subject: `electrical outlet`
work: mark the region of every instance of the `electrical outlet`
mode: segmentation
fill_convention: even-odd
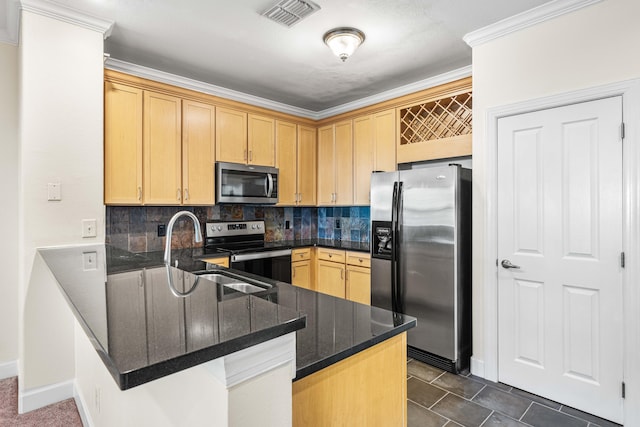
[[[285,222],[285,229],[288,229],[286,230],[290,229],[290,222],[291,221],[287,220]]]
[[[59,183],[48,183],[47,185],[48,197],[47,201],[61,201],[61,184]]]
[[[85,271],[96,270],[97,268],[97,252],[84,252],[82,256],[83,258],[83,268]]]
[[[97,235],[97,220],[95,219],[83,219],[82,222],[82,236],[83,238],[87,238],[96,237]]]
[[[341,228],[340,219],[336,219],[335,222],[335,229],[339,229]]]
[[[166,236],[166,225],[164,224],[158,224],[157,229],[157,235],[158,237],[162,237]]]

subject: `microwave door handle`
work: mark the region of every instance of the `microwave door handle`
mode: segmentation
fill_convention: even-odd
[[[267,197],[271,197],[273,189],[273,177],[271,173],[267,173],[266,186],[266,195]]]

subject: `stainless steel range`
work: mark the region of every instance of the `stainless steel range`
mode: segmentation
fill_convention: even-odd
[[[238,270],[289,283],[291,282],[291,246],[281,243],[265,242],[265,226],[264,221],[239,221],[235,222],[211,222],[206,224],[205,254],[213,254],[228,253],[230,258],[230,267]]]

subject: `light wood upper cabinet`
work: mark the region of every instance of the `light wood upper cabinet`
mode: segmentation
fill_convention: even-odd
[[[142,157],[143,149],[142,138],[143,90],[110,82],[105,82],[104,101],[105,105],[104,118],[104,204],[113,204],[136,205],[142,203]]]
[[[276,165],[279,169],[279,205],[315,205],[316,199],[316,132],[314,128],[299,126],[288,122],[276,121],[276,148],[277,160]]]
[[[335,184],[335,168],[334,159],[335,155],[334,138],[334,125],[328,125],[318,129],[318,161],[317,200],[319,205],[326,205],[333,204],[334,200]]]
[[[349,205],[353,203],[353,142],[352,121],[348,120],[319,128],[318,133],[318,205]]]
[[[276,165],[279,169],[278,190],[279,205],[294,205],[297,201],[297,177],[298,173],[297,162],[297,130],[295,124],[281,121],[276,121],[276,148],[277,160]]]
[[[353,120],[354,126],[354,205],[370,205],[370,176],[373,171],[392,171],[396,169],[395,150],[395,108],[377,113],[357,118]]]
[[[247,148],[248,164],[268,166],[275,167],[275,120],[271,118],[252,114],[248,114],[248,139]]]
[[[317,177],[316,166],[316,128],[298,125],[298,139],[297,164],[298,172],[297,176],[298,198],[297,205],[316,206],[316,181]]]
[[[247,163],[247,113],[240,111],[221,107],[216,108],[216,160],[237,163]]]
[[[211,205],[215,203],[214,196],[215,126],[215,106],[193,101],[183,100],[183,112],[182,157],[182,171],[183,205]]]
[[[143,204],[179,205],[182,201],[182,191],[181,180],[182,176],[181,157],[181,98],[148,91],[144,91],[143,131]]]
[[[227,108],[220,107],[216,109],[216,160],[235,163],[269,166],[275,166],[275,121],[271,118]]]
[[[353,202],[353,140],[352,121],[349,120],[335,124],[335,143],[336,187],[335,204],[342,205],[351,205]]]

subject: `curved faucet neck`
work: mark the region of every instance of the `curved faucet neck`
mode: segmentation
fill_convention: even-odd
[[[186,216],[192,219],[194,226],[195,242],[202,242],[203,238],[202,237],[201,227],[200,223],[198,219],[192,212],[186,211],[180,211],[173,216],[170,220],[167,226],[164,259],[164,263],[169,266],[171,262],[171,242],[173,226],[178,219],[183,216]]]

